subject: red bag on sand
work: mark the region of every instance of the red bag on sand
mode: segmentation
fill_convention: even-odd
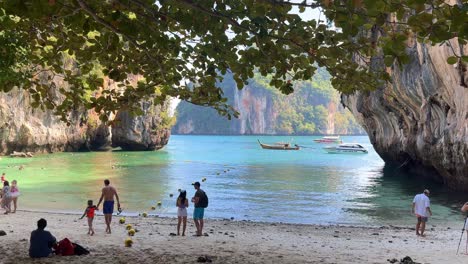
[[[74,255],[74,247],[72,243],[68,238],[65,238],[59,242],[55,249],[55,253],[58,255],[67,256]]]

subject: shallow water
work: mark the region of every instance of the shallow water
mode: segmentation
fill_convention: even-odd
[[[272,221],[277,222],[331,224],[336,223],[373,225],[390,224],[398,225],[412,223],[414,219],[410,212],[412,197],[426,187],[432,190],[431,202],[434,216],[430,221],[435,224],[450,221],[463,221],[463,217],[458,212],[463,194],[451,192],[435,183],[415,178],[396,168],[384,168],[384,163],[374,151],[367,137],[343,137],[344,142],[359,142],[369,149],[369,154],[358,155],[338,154],[326,154],[321,147],[325,145],[312,142],[315,137],[223,136],[171,136],[169,144],[162,150],[154,152],[126,152],[120,151],[80,153],[61,153],[41,155],[28,159],[3,157],[0,161],[0,170],[6,172],[9,180],[17,179],[21,190],[20,204],[21,208],[51,211],[79,212],[84,209],[88,199],[98,200],[103,179],[109,178],[119,192],[124,210],[131,213],[146,212],[163,216],[176,216],[175,200],[179,189],[187,189],[189,199],[194,193],[192,182],[207,178],[202,184],[211,201],[205,215],[210,218],[234,218],[238,220]],[[262,150],[256,142],[257,138],[266,143],[288,141],[305,147],[299,151]],[[162,200],[162,206],[153,211],[149,208],[158,202]],[[19,170],[21,164],[25,169]]]

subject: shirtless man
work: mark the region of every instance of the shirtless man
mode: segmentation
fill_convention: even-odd
[[[115,195],[117,202],[118,208],[120,208],[119,196],[118,195],[116,189],[112,186],[110,186],[110,182],[108,179],[104,180],[105,187],[102,188],[102,194],[97,205],[97,209],[98,208],[104,198],[103,209],[103,213],[105,217],[106,226],[106,233],[110,234],[111,233],[111,229],[110,225],[111,223],[114,206],[114,195]]]

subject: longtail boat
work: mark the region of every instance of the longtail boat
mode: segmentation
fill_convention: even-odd
[[[261,140],[258,140],[258,142],[263,149],[281,150],[298,150],[301,148],[296,144],[293,146],[292,146],[288,143],[284,143],[268,144],[264,144],[259,141]]]

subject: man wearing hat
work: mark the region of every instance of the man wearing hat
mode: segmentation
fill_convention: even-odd
[[[412,213],[416,215],[417,219],[416,230],[416,235],[419,236],[425,237],[424,233],[425,229],[425,226],[429,216],[433,216],[430,207],[430,202],[429,197],[428,197],[430,193],[429,190],[425,189],[422,194],[418,194],[414,197],[413,202],[412,209]]]

